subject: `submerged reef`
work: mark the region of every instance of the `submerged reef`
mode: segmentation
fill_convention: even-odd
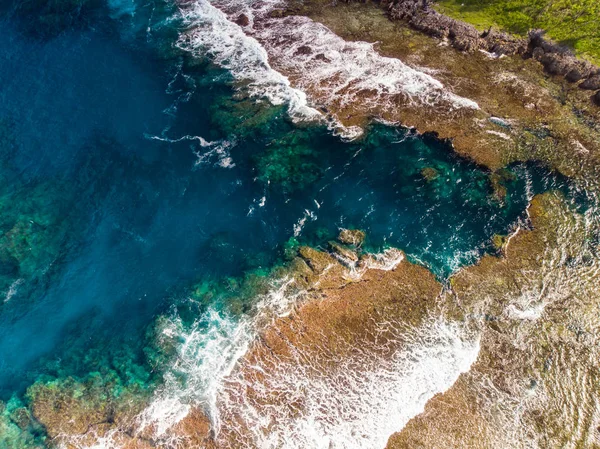
[[[4,7],[0,7],[0,13],[4,9],[13,14],[23,23],[25,29],[29,35],[42,39],[47,39],[55,37],[68,30],[74,28],[82,28],[90,25],[91,20],[89,16],[94,12],[99,10],[105,5],[99,0],[9,0]]]
[[[54,262],[59,258],[69,232],[74,232],[75,198],[63,180],[59,178],[41,180],[27,178],[20,173],[20,169],[14,159],[17,142],[14,133],[14,127],[10,120],[0,120],[0,159],[2,166],[0,173],[0,274],[0,308],[11,302],[19,302],[44,281]]]
[[[537,161],[575,179],[591,191],[597,190],[600,171],[600,110],[590,99],[591,90],[577,87],[566,73],[547,74],[534,58],[521,59],[521,43],[495,34],[475,38],[476,47],[454,35],[426,36],[372,4],[331,4],[318,0],[275,7],[214,2],[177,2],[186,26],[174,52],[181,57],[167,90],[179,97],[164,113],[196,118],[193,107],[208,105],[200,138],[174,121],[136,149],[96,135],[90,148],[84,147],[67,176],[24,177],[12,155],[16,143],[9,124],[0,125],[0,268],[1,313],[11,308],[45,282],[61,260],[87,248],[75,239],[85,226],[94,227],[97,209],[109,216],[106,234],[89,233],[89,240],[107,239],[85,263],[95,266],[108,246],[115,252],[104,267],[116,288],[92,290],[89,308],[74,308],[56,340],[59,350],[42,358],[24,381],[29,386],[0,403],[0,449],[176,448],[449,447],[600,447],[599,356],[596,344],[599,330],[600,226],[596,204],[586,210],[557,189],[554,175],[536,177],[524,162]],[[251,46],[211,52],[233,74],[236,55],[257,56],[242,68],[257,67],[259,82],[227,75],[213,86],[213,66],[201,77],[205,62],[181,55],[183,47],[208,35],[216,22]],[[78,24],[96,1],[24,2],[22,14],[39,12],[50,38]],[[231,91],[228,82],[259,90],[265,78],[276,107],[256,101],[256,92]],[[480,165],[444,157],[426,140],[449,139],[457,153]],[[332,130],[348,139],[358,137],[360,127],[369,133],[344,148],[353,150],[339,158],[340,140],[330,147]],[[142,265],[143,259],[158,259],[189,238],[188,249],[157,264]],[[402,231],[405,248],[370,244],[390,239]],[[145,153],[150,141],[163,143],[167,157]],[[501,58],[490,43],[516,46],[514,53]],[[415,128],[415,132],[370,124],[375,119]],[[142,305],[139,309],[122,299],[109,302],[123,290]],[[145,273],[135,290],[119,278],[136,275]],[[322,123],[320,128],[291,123],[302,116]],[[478,217],[473,221],[445,221],[453,213]],[[145,304],[146,291],[169,297]],[[116,328],[129,326],[142,331],[116,336]],[[146,318],[140,323],[122,312],[125,307]],[[185,265],[201,265],[204,271],[181,274]],[[185,144],[186,158],[175,158],[176,143]],[[278,211],[299,196],[294,213]],[[406,142],[402,154],[390,150],[391,144]],[[577,80],[595,86],[591,72]],[[197,86],[215,87],[205,98]],[[198,224],[199,209],[212,217]],[[223,171],[195,171],[205,164]],[[239,230],[222,225],[239,219]],[[240,208],[223,206],[229,201],[239,201]],[[256,247],[239,243],[256,238]],[[187,200],[206,196],[213,202]],[[388,202],[370,199],[380,193]],[[417,142],[416,131],[428,135]],[[106,210],[97,206],[108,198]]]
[[[293,441],[301,447],[312,442],[285,438],[305,436],[298,427],[305,419],[330,431],[343,424],[352,427],[354,420],[344,407],[345,398],[352,397],[354,414],[369,413],[376,420],[382,406],[388,419],[395,413],[394,403],[382,398],[395,397],[394,383],[377,369],[388,370],[386,362],[394,359],[419,338],[417,333],[431,325],[431,318],[458,325],[468,355],[469,340],[477,342],[474,359],[458,359],[457,383],[428,402],[423,413],[411,419],[401,432],[392,436],[387,446],[392,448],[461,446],[473,448],[504,447],[527,447],[532,440],[546,447],[568,444],[597,447],[596,378],[598,355],[593,345],[597,322],[589,312],[597,303],[598,243],[589,220],[568,207],[562,195],[554,192],[535,197],[530,207],[530,229],[519,229],[507,238],[502,256],[485,256],[480,262],[457,273],[445,289],[426,269],[409,263],[398,252],[387,270],[370,256],[349,258],[334,245],[330,254],[304,247],[299,250],[300,258],[291,265],[305,293],[292,313],[267,324],[226,381],[219,401],[219,430],[214,447],[259,446],[259,441]],[[365,444],[374,443],[386,430],[366,419],[369,436],[363,436]],[[388,389],[386,393],[369,390],[372,375]],[[384,395],[372,403],[359,393]],[[571,393],[580,399],[574,403],[565,399]],[[405,415],[392,421],[399,427]],[[402,380],[401,368],[392,374]],[[262,418],[254,422],[251,417],[256,412]]]
[[[309,136],[301,132],[292,131],[280,139],[272,141],[267,147],[266,151],[257,157],[256,168],[258,175],[258,179],[264,182],[272,182],[280,186],[286,192],[290,192],[296,189],[301,189],[318,180],[322,174],[319,159],[320,152],[316,149],[315,145],[310,145]]]

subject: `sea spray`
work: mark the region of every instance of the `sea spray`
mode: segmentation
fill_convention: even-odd
[[[280,73],[271,68],[266,51],[254,38],[246,35],[240,26],[230,21],[224,13],[206,0],[200,0],[193,3],[191,7],[187,6],[181,9],[181,15],[184,27],[189,30],[181,34],[177,42],[178,47],[193,54],[198,57],[211,56],[214,63],[229,71],[236,81],[246,86],[247,92],[258,99],[266,98],[274,105],[286,104],[291,116],[295,118],[313,120],[321,118],[321,113],[308,106],[305,93],[291,87],[288,79]]]
[[[152,425],[155,435],[159,438],[164,437],[172,426],[187,416],[192,406],[202,406],[214,420],[214,425],[219,425],[216,409],[216,398],[222,378],[230,373],[235,363],[246,352],[250,339],[248,322],[244,318],[236,319],[224,313],[220,313],[213,309],[209,310],[187,330],[179,318],[175,317],[166,324],[162,331],[166,337],[175,337],[180,341],[176,358],[171,369],[166,373],[164,385],[158,390],[152,403],[140,416],[140,431]]]
[[[215,429],[220,427],[220,416],[217,406],[217,398],[222,388],[223,381],[231,372],[237,362],[247,351],[250,344],[258,329],[274,318],[286,315],[301,293],[292,291],[293,279],[286,277],[272,281],[272,288],[265,294],[259,297],[253,315],[235,316],[225,310],[218,310],[212,307],[190,326],[185,326],[180,318],[176,315],[165,321],[161,331],[164,337],[178,341],[177,353],[171,368],[165,374],[164,385],[157,391],[151,404],[139,417],[139,429],[142,433],[146,428],[151,428],[155,436],[167,443],[171,437],[168,432],[176,424],[186,417],[192,407],[201,408],[207,413]]]

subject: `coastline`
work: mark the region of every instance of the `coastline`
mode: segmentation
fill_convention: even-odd
[[[220,381],[213,409],[189,401],[183,414],[168,423],[145,421],[141,396],[126,394],[111,406],[111,417],[94,423],[85,411],[102,399],[103,389],[92,383],[56,391],[51,384],[31,390],[33,416],[49,429],[54,442],[78,449],[102,441],[109,447],[146,448],[185,444],[208,448],[251,447],[278,447],[282,441],[315,446],[327,440],[336,447],[355,447],[343,437],[355,425],[364,447],[378,447],[389,439],[387,448],[412,448],[416,443],[438,448],[452,444],[475,449],[510,443],[511,447],[525,447],[533,436],[551,445],[559,441],[594,442],[590,432],[570,434],[561,421],[577,419],[577,411],[560,409],[562,374],[572,377],[571,392],[585,396],[591,385],[578,385],[575,380],[582,369],[591,380],[598,355],[590,343],[600,324],[584,319],[600,294],[593,280],[600,260],[594,255],[600,248],[589,246],[589,233],[595,229],[556,192],[535,196],[529,207],[529,229],[518,228],[504,241],[500,256],[485,255],[481,260],[456,272],[444,286],[425,268],[407,261],[401,251],[393,250],[384,257],[361,252],[362,234],[342,232],[338,242],[330,242],[328,250],[300,247],[295,258],[269,275],[286,282],[259,281],[260,289],[272,285],[267,306],[253,321],[256,334]],[[160,344],[167,349],[183,336],[158,330]],[[60,412],[66,399],[77,420],[65,423]],[[502,432],[517,411],[520,417],[514,433]],[[163,405],[176,409],[177,403],[165,396]],[[187,364],[175,353],[169,364]],[[540,425],[540,409],[552,409]],[[310,422],[311,434],[302,426]],[[437,363],[435,372],[429,372],[432,363]],[[568,351],[557,359],[552,354]],[[563,303],[569,297],[569,309]]]
[[[430,36],[446,40],[457,50],[470,52],[480,50],[486,51],[497,57],[504,55],[519,55],[526,59],[533,58],[542,64],[548,74],[562,76],[570,83],[579,83],[577,87],[592,91],[592,100],[600,107],[600,68],[586,60],[576,57],[572,50],[568,48],[545,39],[543,30],[530,30],[526,38],[519,37],[505,32],[495,30],[491,27],[483,32],[479,32],[473,25],[454,19],[443,14],[434,9],[435,0],[394,0],[390,2],[382,2],[382,6],[387,8],[389,17],[394,20],[403,20],[416,30],[420,31]]]
[[[585,181],[600,174],[600,131],[596,125],[600,118],[600,108],[590,100],[590,91],[581,89],[561,76],[549,75],[535,58],[524,59],[520,54],[497,56],[485,51],[459,51],[447,41],[416,30],[403,20],[392,20],[386,8],[378,3],[330,3],[315,0],[307,2],[292,2],[283,9],[282,15],[304,15],[324,25],[348,42],[359,41],[373,42],[377,51],[384,57],[398,58],[410,66],[431,74],[456,94],[475,101],[479,106],[479,110],[450,110],[442,108],[415,107],[400,103],[396,109],[379,110],[379,117],[389,122],[415,128],[419,133],[431,133],[443,140],[450,140],[456,152],[493,171],[517,161],[540,161],[568,176]],[[343,109],[332,108],[330,112],[352,124],[365,124],[374,114],[357,103]]]
[[[549,448],[567,442],[596,448],[599,425],[597,394],[598,351],[594,345],[600,326],[595,317],[600,293],[595,282],[600,272],[597,209],[576,212],[573,199],[555,191],[532,197],[526,216],[508,236],[493,235],[496,255],[485,254],[475,264],[464,266],[447,279],[436,278],[433,270],[408,260],[400,249],[390,248],[382,254],[370,254],[363,247],[364,231],[343,229],[337,239],[320,247],[298,246],[296,239],[289,239],[284,264],[220,282],[231,293],[218,300],[217,282],[196,284],[186,300],[194,304],[159,316],[148,328],[140,366],[130,366],[125,357],[116,369],[125,372],[127,383],[113,370],[89,373],[88,377],[42,378],[28,389],[24,403],[14,398],[0,405],[0,433],[35,435],[32,447],[148,449],[162,447],[280,447],[291,440],[299,447],[378,447],[399,448],[456,446],[477,449],[499,446],[521,448],[535,439]],[[327,5],[315,2],[275,10],[251,24],[238,17],[240,26],[272,51],[279,37],[296,52],[292,55],[260,53],[260,57],[290,79],[290,86],[312,98],[321,113],[346,127],[367,127],[373,119],[398,123],[452,142],[454,151],[490,170],[491,200],[502,203],[506,166],[519,161],[541,161],[594,192],[598,189],[600,168],[599,112],[586,91],[562,76],[549,76],[535,58],[522,59],[521,43],[496,35],[467,42],[428,36],[400,21],[390,21],[381,7],[370,4]],[[365,55],[380,67],[406,71],[428,89],[424,97],[403,92],[415,86],[405,82],[392,96],[385,87],[373,95],[368,83],[385,83],[372,76],[344,103],[323,95],[322,83],[303,79],[305,65],[295,65],[293,58],[323,62],[348,59],[357,54]],[[277,33],[298,22],[323,32],[329,40],[311,46],[311,36],[298,42],[299,30]],[[580,408],[562,408],[564,381],[589,419],[579,420]],[[512,55],[488,54],[490,42],[516,48]],[[441,175],[429,165],[416,175],[431,183]],[[333,32],[340,36],[331,55],[325,50]],[[219,357],[207,363],[201,354],[207,346]],[[300,19],[286,20],[286,14],[306,14]],[[510,434],[503,431],[510,423],[517,429]],[[340,76],[347,67],[340,67],[332,76]],[[383,106],[373,102],[373,98],[387,100]]]

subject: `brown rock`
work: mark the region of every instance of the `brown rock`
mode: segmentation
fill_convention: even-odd
[[[435,168],[431,167],[426,167],[421,170],[421,175],[427,182],[431,182],[439,177],[439,173]]]
[[[341,229],[339,234],[338,239],[341,243],[349,245],[360,246],[363,242],[365,238],[365,233],[360,230]]]
[[[600,89],[600,75],[594,75],[580,83],[579,86],[581,89],[590,90],[596,90]]]
[[[597,395],[598,350],[590,333],[586,343],[582,326],[595,333],[596,324],[578,324],[598,302],[600,295],[595,277],[586,274],[587,267],[572,263],[553,266],[553,277],[566,280],[548,283],[540,282],[548,262],[555,260],[557,248],[568,258],[574,257],[586,243],[579,216],[570,211],[561,195],[549,193],[534,198],[530,207],[533,230],[521,230],[504,243],[505,257],[486,256],[477,264],[463,270],[451,279],[455,296],[465,310],[473,307],[480,312],[485,303],[485,318],[481,320],[481,348],[477,362],[445,393],[436,396],[428,402],[423,413],[413,418],[404,428],[389,439],[387,449],[429,448],[434,449],[456,448],[483,449],[502,447],[528,447],[531,441],[537,441],[540,447],[560,447],[564,446],[598,448],[597,425],[592,419],[581,423],[582,429],[572,431],[583,416],[593,416],[596,403],[583,399]],[[543,301],[544,307],[537,317],[512,314],[532,306],[522,296],[535,291],[538,301]],[[581,399],[572,407],[564,407],[565,395]]]
[[[242,13],[242,14],[239,15],[235,21],[235,23],[236,23],[241,26],[244,27],[248,26],[250,22],[248,16]]]
[[[177,436],[185,441],[185,447],[190,447],[208,449],[215,447],[211,432],[211,423],[207,416],[200,410],[194,407],[183,420],[176,424],[172,431]]]

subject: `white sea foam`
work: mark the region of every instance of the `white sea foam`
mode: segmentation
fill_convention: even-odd
[[[267,49],[276,66],[285,72],[303,89],[310,92],[316,101],[327,106],[347,107],[357,103],[371,108],[375,111],[396,106],[398,97],[405,102],[434,105],[444,103],[451,107],[462,108],[479,108],[475,102],[455,95],[445,88],[442,83],[431,76],[408,66],[398,59],[381,56],[375,49],[373,44],[362,42],[347,42],[335,34],[325,26],[306,17],[292,16],[281,19],[270,19],[255,34]]]
[[[293,226],[293,233],[294,237],[298,237],[301,233],[307,221],[308,220],[315,221],[317,218],[316,214],[313,211],[306,209],[303,215]]]
[[[234,78],[256,97],[266,97],[274,104],[288,104],[292,117],[318,118],[320,113],[309,106],[305,92],[309,95],[311,104],[326,110],[340,110],[356,108],[366,115],[379,116],[383,111],[392,112],[408,104],[438,106],[447,110],[463,108],[478,109],[477,103],[453,93],[429,74],[406,65],[398,59],[385,57],[379,54],[373,44],[365,42],[347,42],[323,25],[303,16],[272,17],[268,14],[279,6],[278,1],[228,0],[199,0],[183,7],[181,12],[186,28],[178,42],[179,47],[200,56],[211,55],[215,63],[230,71]],[[358,126],[343,126],[342,122],[350,117],[338,117],[330,113],[328,117],[332,131],[351,141],[363,132]],[[248,25],[242,26],[235,23],[242,13],[248,20]]]
[[[258,98],[266,98],[274,105],[287,105],[291,116],[298,119],[308,119],[313,120],[321,118],[321,114],[307,105],[306,95],[302,91],[292,88],[288,79],[280,73],[271,68],[267,52],[254,38],[245,34],[241,27],[228,19],[224,12],[214,6],[206,0],[199,0],[191,6],[181,10],[181,16],[188,31],[182,34],[177,42],[178,47],[199,56],[210,55],[215,63],[229,71],[238,82],[245,85],[249,94]]]
[[[12,297],[16,294],[19,287],[24,281],[24,279],[16,279],[10,286],[6,294],[4,299],[4,303],[9,302]]]
[[[401,262],[405,259],[404,253],[396,248],[389,248],[380,253],[371,254],[366,263],[367,268],[382,270],[387,271],[394,270],[398,265]]]
[[[511,137],[505,133],[499,131],[493,130],[487,130],[486,132],[489,134],[494,135],[501,138],[505,140],[511,140]]]
[[[467,372],[479,353],[479,339],[468,334],[459,326],[440,319],[431,319],[417,329],[400,322],[382,322],[377,331],[386,336],[385,343],[365,343],[358,346],[349,355],[339,358],[326,350],[315,360],[299,346],[290,346],[291,359],[249,361],[244,357],[257,335],[276,318],[288,315],[306,293],[296,285],[294,278],[284,277],[274,282],[269,292],[259,298],[251,315],[235,318],[211,308],[191,326],[185,326],[176,315],[165,321],[159,338],[178,342],[177,355],[150,405],[137,417],[137,431],[146,434],[151,431],[156,442],[163,448],[187,447],[184,438],[171,430],[194,408],[200,408],[209,415],[219,447],[239,447],[229,439],[238,425],[243,447],[278,448],[368,449],[384,447],[390,435],[398,431],[413,417],[422,412],[428,400],[451,386],[462,372]],[[372,258],[372,266],[381,269],[394,269],[403,257],[402,252],[391,250]],[[92,447],[71,441],[75,446],[97,449],[118,449],[121,435],[116,431],[97,439]],[[254,400],[248,390],[265,398],[280,397],[285,399],[274,404]],[[323,363],[335,369],[324,368]]]
[[[357,258],[350,259],[342,254],[334,253],[333,256],[345,266],[349,269],[348,278],[356,280],[361,278],[368,269],[373,269],[385,271],[392,271],[406,258],[403,252],[395,248],[386,248],[383,252],[370,254],[360,260]]]
[[[207,142],[195,151],[197,158],[195,164],[196,167],[210,163],[223,168],[232,168],[236,166],[230,154],[230,150],[237,144],[236,140],[232,139],[230,140],[224,140],[212,142]]]
[[[291,348],[298,360],[276,363],[248,362],[243,358],[258,332],[274,318],[287,315],[305,292],[296,289],[294,278],[283,278],[274,284],[270,292],[260,299],[252,316],[235,319],[212,309],[191,328],[185,328],[176,317],[163,329],[166,338],[177,336],[181,341],[177,359],[151,406],[139,416],[141,429],[153,428],[157,438],[167,448],[181,443],[167,431],[183,419],[192,407],[200,407],[209,414],[218,441],[221,427],[226,421],[225,434],[229,435],[238,418],[242,420],[240,434],[248,447],[273,448],[369,448],[384,447],[388,437],[400,429],[414,416],[422,412],[426,403],[432,396],[449,388],[461,373],[467,371],[476,358],[479,350],[477,338],[468,338],[458,326],[439,320],[432,320],[420,328],[409,328],[401,323],[383,323],[381,333],[397,336],[401,348],[382,358],[380,348],[363,345],[349,356],[335,361],[339,367],[332,373],[311,364],[300,347]],[[302,407],[290,408],[289,400],[278,405],[260,406],[246,395],[247,387],[259,392],[284,396],[295,390]],[[402,252],[391,250],[372,258],[372,267],[380,269],[394,269],[403,258]],[[227,438],[220,442],[225,448],[230,442]]]
[[[187,135],[177,138],[170,138],[163,136],[151,135],[147,134],[144,136],[148,139],[171,143],[175,143],[187,141],[195,142],[199,145],[197,147],[193,146],[195,154],[197,158],[195,164],[196,167],[210,163],[223,168],[234,168],[235,164],[230,154],[230,149],[234,147],[237,143],[234,138],[228,140],[226,139],[215,141],[207,141],[201,136]]]
[[[542,302],[539,303],[530,305],[530,306],[525,308],[521,308],[514,304],[510,304],[506,309],[506,313],[510,319],[525,320],[536,320],[540,318],[546,305]]]
[[[166,322],[162,332],[166,338],[176,338],[181,341],[174,364],[166,374],[164,384],[156,393],[151,405],[140,414],[138,426],[140,430],[153,429],[154,435],[168,447],[174,437],[168,431],[176,424],[186,417],[192,407],[197,407],[207,412],[215,429],[220,426],[217,398],[224,382],[238,361],[247,351],[249,344],[259,328],[274,317],[284,316],[290,311],[300,292],[292,292],[289,288],[293,283],[293,279],[283,278],[274,282],[270,291],[258,300],[254,316],[234,318],[226,313],[210,309],[191,327],[185,327],[177,316]]]
[[[271,360],[264,364],[246,365],[236,372],[244,374],[228,379],[227,388],[220,397],[220,412],[230,425],[236,426],[236,417],[243,423],[239,429],[227,429],[227,433],[238,433],[252,447],[269,448],[358,449],[383,448],[392,433],[397,432],[413,417],[422,412],[427,401],[436,394],[447,390],[456,380],[461,373],[468,371],[480,351],[478,339],[468,339],[458,327],[442,321],[434,320],[419,329],[391,329],[404,344],[403,349],[382,356],[377,353],[382,349],[362,345],[354,350],[350,356],[335,361],[335,355],[329,362],[337,364],[333,372],[325,369],[299,347],[292,347],[293,361]],[[246,396],[246,387],[250,387],[258,399]],[[282,398],[272,404],[267,398]]]
[[[141,431],[151,426],[157,438],[168,437],[167,430],[187,416],[192,406],[199,406],[206,410],[213,419],[217,420],[219,415],[216,409],[216,399],[223,377],[228,375],[237,361],[246,351],[250,339],[248,322],[244,320],[237,321],[214,310],[210,310],[189,329],[185,329],[180,320],[175,316],[162,331],[168,336],[174,335],[182,340],[173,367],[166,373],[163,387],[158,390],[152,403],[139,417]],[[218,420],[213,423],[218,426]]]

